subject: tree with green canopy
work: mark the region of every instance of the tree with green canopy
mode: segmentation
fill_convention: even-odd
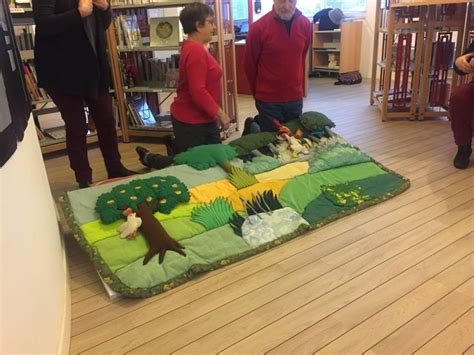
[[[134,180],[126,184],[117,185],[110,191],[99,196],[95,208],[101,220],[105,225],[124,218],[123,212],[130,208],[142,219],[141,231],[149,245],[149,250],[144,259],[143,265],[147,264],[154,255],[159,254],[159,263],[162,263],[167,250],[173,251],[185,256],[184,247],[178,242],[172,239],[160,223],[154,216],[153,213],[158,211],[166,214],[171,212],[178,204],[188,202],[190,198],[189,192],[185,184],[175,177],[172,176],[154,177],[147,179],[140,179]]]
[[[228,179],[235,187],[239,189],[256,184],[258,182],[254,176],[235,166],[230,163],[231,160],[237,157],[237,153],[234,147],[224,144],[212,144],[210,145],[204,145],[193,147],[182,153],[175,156],[174,159],[177,164],[186,164],[198,170],[204,170],[219,165],[229,174]]]

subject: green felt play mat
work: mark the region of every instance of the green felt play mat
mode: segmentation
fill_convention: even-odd
[[[210,147],[176,157],[177,164],[168,168],[127,179],[67,193],[60,197],[60,201],[75,238],[90,257],[102,278],[114,291],[129,297],[147,297],[166,291],[186,282],[200,273],[210,271],[258,253],[314,230],[330,222],[393,197],[409,187],[409,181],[378,163],[329,129],[318,131],[316,135],[294,122],[287,125],[298,138],[294,139],[279,133],[250,134],[226,145],[225,155],[217,154],[209,162]],[[149,224],[144,218],[135,238],[121,238],[118,228],[127,220],[122,213],[126,206],[137,212],[140,200],[149,207],[157,221],[169,237],[171,242],[180,253],[170,249],[163,253],[149,253],[153,244],[144,232]],[[224,170],[222,160],[231,166]]]

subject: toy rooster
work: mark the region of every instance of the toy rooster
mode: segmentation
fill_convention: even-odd
[[[136,237],[138,230],[142,223],[142,219],[136,216],[136,213],[133,212],[131,208],[128,208],[122,212],[127,217],[127,221],[122,224],[118,227],[117,231],[120,232],[120,237],[124,239],[132,239]]]
[[[305,155],[309,154],[308,146],[308,142],[304,140],[304,144],[292,134],[290,129],[282,124],[277,120],[273,120],[274,124],[278,129],[278,134],[277,139],[281,141],[286,141],[288,145],[288,148],[291,152],[293,158],[298,158],[301,153]],[[297,130],[297,136],[302,138],[303,133],[300,129],[299,132]]]

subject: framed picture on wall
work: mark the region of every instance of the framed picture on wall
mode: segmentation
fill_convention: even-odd
[[[167,46],[179,46],[179,17],[162,17],[160,18],[150,18],[150,46],[154,47]]]

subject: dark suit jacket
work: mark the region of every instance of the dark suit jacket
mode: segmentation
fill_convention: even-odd
[[[105,31],[111,23],[111,8],[104,12],[94,6],[93,15],[96,20],[96,37],[97,55],[96,55],[84,29],[84,22],[77,8],[78,0],[33,0],[33,12],[36,25],[35,46],[35,61],[38,79],[38,85],[49,91],[58,91],[63,94],[76,95],[94,98],[99,92],[109,89],[110,75],[106,51]]]

